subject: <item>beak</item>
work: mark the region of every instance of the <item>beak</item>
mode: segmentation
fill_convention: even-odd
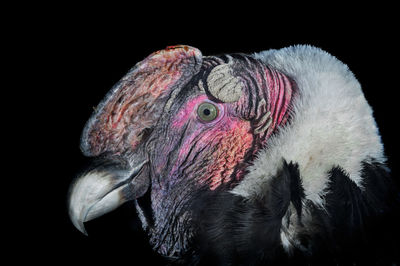
[[[72,222],[77,229],[87,236],[87,233],[84,227],[84,222],[92,220],[114,210],[125,202],[135,199],[145,194],[149,186],[149,182],[147,161],[143,161],[134,167],[128,170],[124,169],[118,169],[118,167],[98,167],[78,177],[71,187],[69,195],[69,215]]]

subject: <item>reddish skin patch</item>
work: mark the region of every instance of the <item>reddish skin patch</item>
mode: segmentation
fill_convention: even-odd
[[[143,69],[150,68],[145,70],[151,72],[151,68],[157,67],[161,68],[161,73],[168,73],[168,75],[161,75],[157,72],[148,74],[145,79],[141,80],[140,86],[132,90],[132,88],[126,87],[121,93],[125,99],[119,104],[115,104],[112,111],[107,118],[107,123],[110,127],[107,130],[117,131],[119,135],[123,135],[123,133],[126,129],[126,124],[130,123],[130,120],[132,116],[141,117],[143,121],[137,121],[135,130],[139,132],[146,128],[147,124],[143,119],[146,119],[146,113],[153,108],[152,107],[157,98],[181,77],[181,71],[169,71],[166,69],[172,65],[169,61],[174,59],[172,55],[163,53],[166,58],[162,58],[161,62],[157,62],[157,66],[153,60],[149,60],[152,62],[143,65]],[[131,142],[131,147],[134,148],[140,140],[135,137],[132,137]],[[149,125],[153,121],[152,117],[149,117]]]
[[[88,140],[91,154],[96,155],[106,150],[123,150],[126,141],[124,138],[127,136],[130,148],[134,149],[141,140],[141,132],[150,125],[152,125],[158,116],[155,114],[157,110],[155,102],[163,95],[171,89],[177,81],[181,78],[184,71],[193,67],[193,58],[200,58],[201,54],[199,50],[186,46],[172,46],[153,53],[137,65],[134,71],[125,76],[122,80],[117,90],[108,98],[106,103],[96,115],[96,122],[91,127],[88,132]]]
[[[198,126],[195,132],[193,133],[185,140],[179,153],[177,163],[182,162],[186,157],[190,149],[194,139],[200,134],[204,131],[206,126],[215,125],[218,121],[224,117],[224,107],[222,104],[218,104],[208,100],[208,97],[205,95],[201,95],[195,98],[188,101],[184,106],[178,113],[175,118],[172,122],[172,126],[175,130],[179,130],[182,126],[189,122],[189,119],[197,120]],[[219,111],[218,118],[213,121],[206,123],[200,122],[197,117],[197,109],[199,105],[204,102],[208,102],[212,103],[218,107]],[[177,169],[177,165],[174,166],[173,171]]]
[[[181,48],[185,50],[186,51],[188,51],[189,47],[185,45],[176,45],[172,46],[167,46],[165,50],[168,51],[176,49],[180,49]]]
[[[231,181],[235,167],[243,161],[245,155],[252,145],[253,139],[250,122],[234,117],[227,115],[225,109],[227,105],[214,103],[219,109],[219,116],[215,120],[208,123],[201,122],[197,117],[197,107],[205,101],[210,102],[206,95],[201,95],[187,102],[172,122],[172,126],[177,130],[187,123],[192,119],[196,119],[197,127],[195,131],[189,136],[185,140],[180,149],[177,160],[172,170],[173,174],[177,172],[179,167],[184,160],[189,156],[189,152],[192,147],[195,138],[199,138],[196,144],[196,151],[208,146],[208,150],[216,148],[214,153],[207,153],[207,159],[211,162],[207,167],[206,171],[196,180],[201,184],[207,184],[211,190],[215,190],[220,185]]]
[[[214,190],[222,184],[230,181],[236,165],[239,165],[243,160],[245,155],[252,145],[253,140],[253,136],[250,132],[250,123],[247,121],[232,118],[228,118],[226,122],[227,124],[227,128],[216,128],[209,131],[207,135],[201,140],[211,138],[211,136],[215,136],[211,142],[211,146],[218,146],[216,152],[212,154],[212,163],[208,166],[206,175],[202,181],[210,184],[210,189]]]
[[[265,74],[268,85],[268,98],[269,96],[268,109],[272,115],[272,124],[270,128],[270,133],[279,125],[286,122],[287,116],[287,111],[290,101],[292,97],[292,86],[288,78],[284,75],[278,72],[272,70],[266,70]]]

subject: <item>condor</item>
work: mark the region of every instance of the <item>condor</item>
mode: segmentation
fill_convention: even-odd
[[[94,166],[80,174],[70,188],[69,211],[72,223],[85,234],[84,223],[113,210],[126,201],[133,201],[153,249],[173,262],[194,265],[257,265],[285,263],[292,264],[320,265],[328,261],[335,265],[345,262],[380,261],[384,255],[383,241],[390,236],[391,215],[398,206],[399,196],[391,180],[380,135],[371,109],[364,96],[359,83],[347,66],[326,52],[312,46],[297,46],[251,54],[232,54],[204,57],[198,49],[187,46],[173,46],[152,54],[138,64],[114,86],[97,108],[83,130],[81,148],[85,155],[94,158]],[[139,199],[149,197],[150,209]]]

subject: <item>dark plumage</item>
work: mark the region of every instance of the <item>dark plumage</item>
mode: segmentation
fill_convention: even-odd
[[[285,163],[282,169],[264,190],[264,194],[253,200],[248,200],[225,191],[212,195],[203,192],[194,202],[193,209],[199,210],[196,221],[199,227],[197,237],[192,241],[193,248],[184,260],[185,263],[207,265],[311,265],[334,265],[351,262],[361,265],[379,264],[390,265],[396,258],[396,244],[392,237],[399,232],[396,225],[399,200],[387,169],[378,164],[365,164],[365,185],[367,189],[363,191],[352,182],[340,168],[336,167],[330,171],[330,186],[325,197],[326,209],[320,209],[305,199],[297,165]],[[296,246],[287,254],[281,244],[280,233],[282,229],[282,218],[288,211],[289,204],[293,204],[292,211],[296,213],[296,226],[301,228]],[[301,219],[303,211],[311,213],[312,218],[311,224],[304,226]],[[290,225],[288,219],[285,226]]]

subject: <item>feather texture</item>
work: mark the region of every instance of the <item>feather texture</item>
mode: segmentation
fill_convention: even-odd
[[[231,192],[248,197],[258,194],[262,183],[274,176],[281,165],[282,159],[298,163],[307,198],[323,207],[322,197],[328,184],[328,173],[334,166],[339,165],[358,186],[362,185],[361,171],[363,162],[375,161],[381,163],[386,161],[380,136],[370,107],[365,99],[360,85],[346,65],[324,51],[310,46],[294,46],[278,50],[270,50],[253,55],[258,59],[287,75],[295,81],[298,87],[298,94],[293,103],[290,122],[269,140],[265,149],[258,154],[258,158],[249,169],[249,173],[243,181]]]

